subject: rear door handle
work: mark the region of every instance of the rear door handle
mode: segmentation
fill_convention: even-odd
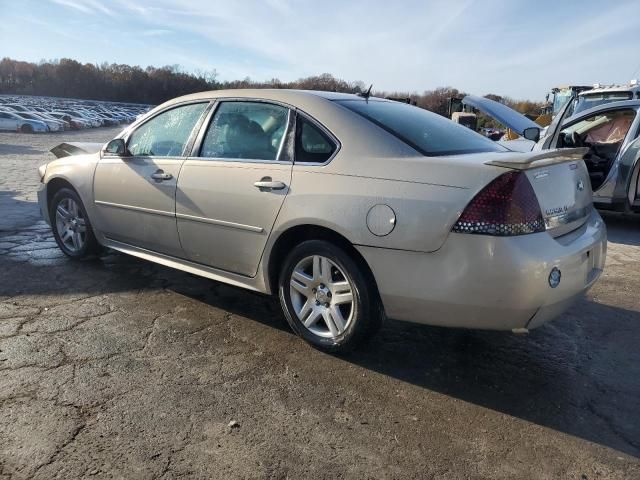
[[[254,183],[254,186],[262,190],[281,190],[285,188],[286,184],[280,181],[274,181],[269,177],[265,177],[260,180]]]
[[[151,175],[151,178],[157,181],[160,181],[169,180],[173,178],[172,174],[168,173],[166,173],[162,170],[157,171]]]

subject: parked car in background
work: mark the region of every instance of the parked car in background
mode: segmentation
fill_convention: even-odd
[[[584,161],[588,170],[594,203],[598,208],[611,210],[640,212],[640,99],[613,102],[607,101],[585,110],[578,109],[570,102],[565,104],[546,130],[521,114],[502,104],[485,98],[469,96],[462,101],[483,111],[519,134],[530,139],[502,142],[503,146],[520,151],[546,151],[562,148],[585,148]],[[591,94],[594,89],[579,95]],[[567,112],[579,110],[571,116]]]
[[[131,123],[140,115],[148,111],[151,107],[147,105],[131,104],[85,100],[63,99],[64,98],[9,95],[4,96],[0,95],[0,106],[5,111],[11,112],[29,119],[42,121],[49,126],[49,131],[57,131],[61,129],[75,129],[117,125]]]
[[[603,104],[634,99],[640,99],[640,86],[637,80],[633,80],[626,85],[609,85],[607,86],[598,84],[594,85],[592,89],[580,92],[572,101],[572,105],[567,108],[564,114],[566,117],[575,115],[582,112]]]
[[[15,131],[25,133],[37,133],[48,132],[49,128],[45,122],[40,120],[34,120],[22,117],[17,113],[6,111],[0,111],[0,130],[4,130]]]
[[[34,120],[38,120],[44,122],[48,126],[49,130],[53,132],[60,131],[64,131],[64,122],[59,120],[53,119],[48,119],[43,117],[36,112],[20,112],[19,115],[24,118]]]
[[[74,260],[93,254],[101,245],[168,266],[252,290],[278,295],[291,329],[313,345],[332,352],[346,351],[372,335],[385,317],[441,326],[526,331],[556,317],[597,280],[605,263],[606,227],[594,209],[581,150],[515,153],[469,129],[424,109],[390,100],[335,93],[286,90],[234,90],[194,94],[169,101],[140,118],[107,145],[63,143],[52,150],[59,158],[38,169],[41,182],[38,194],[41,210],[61,250]]]
[[[77,130],[85,128],[88,128],[88,124],[81,120],[82,119],[73,118],[69,115],[61,112],[54,111],[49,113],[49,115],[57,119],[61,119],[69,123],[71,130]]]
[[[64,131],[65,130],[70,130],[71,126],[69,122],[63,119],[57,119],[49,113],[45,113],[38,111],[37,110],[38,115],[45,119],[57,121],[62,123]]]

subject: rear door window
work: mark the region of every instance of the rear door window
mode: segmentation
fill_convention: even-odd
[[[200,157],[231,159],[274,161],[279,160],[282,153],[288,122],[289,109],[283,106],[260,102],[227,101],[219,105],[209,126],[200,151]]]
[[[298,115],[296,122],[295,163],[325,163],[332,157],[337,148],[336,143],[319,127],[302,115]]]

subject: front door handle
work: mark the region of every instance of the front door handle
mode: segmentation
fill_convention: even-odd
[[[263,177],[261,180],[254,183],[254,186],[262,190],[281,190],[285,188],[286,184],[280,181],[274,181],[269,177]]]
[[[166,173],[162,170],[157,170],[156,172],[151,175],[151,178],[157,181],[160,181],[169,180],[173,178],[172,174],[168,173]]]

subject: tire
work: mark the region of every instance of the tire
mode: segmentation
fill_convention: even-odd
[[[73,259],[82,259],[94,256],[99,252],[100,248],[95,236],[85,208],[78,194],[70,188],[61,188],[54,194],[49,206],[49,214],[54,237],[60,249],[69,257]]]
[[[33,133],[33,128],[31,125],[27,124],[23,124],[20,128],[20,131],[23,133]]]
[[[281,270],[279,278],[279,298],[286,318],[293,331],[314,347],[332,353],[344,353],[353,349],[373,336],[381,325],[384,315],[376,288],[368,278],[366,272],[361,265],[342,249],[331,243],[323,240],[308,240],[296,246],[287,257]],[[351,302],[346,301],[349,297],[350,292]]]

